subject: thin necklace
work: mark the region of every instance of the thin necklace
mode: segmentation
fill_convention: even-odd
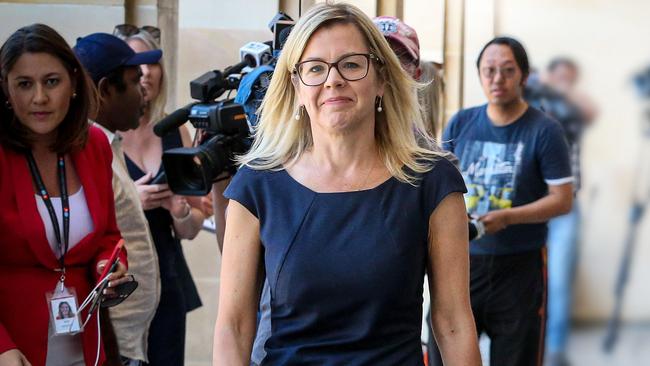
[[[370,176],[372,171],[373,171],[376,164],[373,161],[373,163],[370,168],[369,168],[365,178],[360,185],[359,185],[352,191],[361,191],[366,184]],[[317,166],[314,159],[313,154],[310,157],[310,159],[314,165],[315,166]],[[320,172],[316,174],[320,176]],[[319,169],[315,170],[318,171],[318,170]]]
[[[369,178],[371,172],[373,171],[375,165],[376,165],[373,161],[373,163],[368,171],[368,172],[364,180],[360,186],[355,190],[357,191],[361,191],[365,186]]]

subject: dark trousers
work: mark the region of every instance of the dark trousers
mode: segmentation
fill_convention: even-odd
[[[547,281],[546,270],[546,248],[540,250],[510,255],[470,255],[470,286],[471,304],[476,324],[478,335],[484,333],[488,335],[491,341],[490,350],[490,366],[541,366],[543,362],[545,333]],[[442,365],[438,350],[433,349],[431,365]]]

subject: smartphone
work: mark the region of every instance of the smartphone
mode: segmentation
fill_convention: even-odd
[[[167,180],[165,172],[163,171],[151,180],[150,184],[166,184],[167,182]]]
[[[106,264],[100,277],[100,281],[104,279],[111,271],[115,270],[116,264],[116,262],[118,258],[118,256],[122,249],[124,244],[124,240],[120,239],[118,243],[116,245],[111,255],[111,256]]]

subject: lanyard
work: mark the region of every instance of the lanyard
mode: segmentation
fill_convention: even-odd
[[[62,154],[57,155],[58,178],[60,187],[63,224],[63,238],[61,238],[60,226],[51,200],[43,181],[31,151],[27,153],[27,158],[33,179],[39,194],[46,206],[50,217],[55,234],[59,250],[61,254],[60,258],[61,270],[64,270],[64,258],[68,249],[69,241],[69,216],[70,214],[66,181],[65,162],[64,158]]]

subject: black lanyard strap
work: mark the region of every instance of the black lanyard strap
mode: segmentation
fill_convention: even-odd
[[[50,197],[44,184],[34,158],[30,150],[27,154],[27,158],[33,179],[38,191],[37,193],[42,199],[48,211],[56,237],[58,247],[61,255],[60,258],[61,268],[64,269],[64,257],[68,250],[69,242],[69,218],[70,212],[67,188],[67,184],[65,166],[65,160],[62,154],[57,154],[58,179],[60,188],[63,224],[63,239],[61,236],[59,223]]]

